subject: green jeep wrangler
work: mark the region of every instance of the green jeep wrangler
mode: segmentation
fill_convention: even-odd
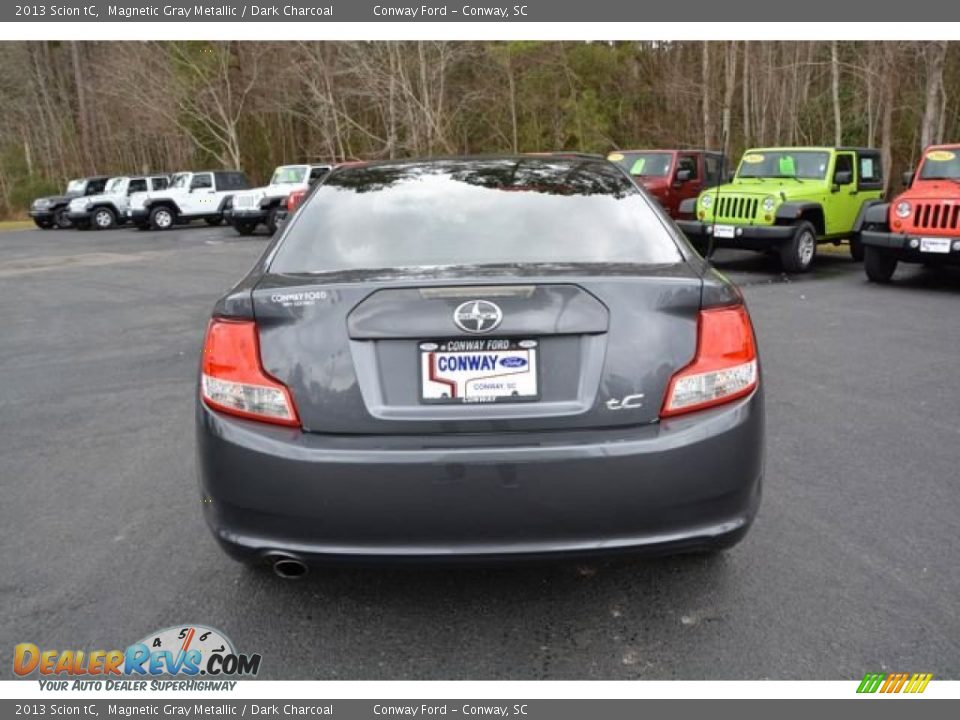
[[[710,189],[681,205],[679,226],[702,255],[718,247],[778,252],[783,269],[788,272],[806,272],[816,256],[817,243],[837,243],[849,238],[852,257],[859,261],[864,257],[859,235],[867,208],[882,201],[883,187],[880,150],[861,148],[796,147],[751,149],[744,153],[733,181]]]

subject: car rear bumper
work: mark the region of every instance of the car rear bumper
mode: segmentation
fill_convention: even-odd
[[[736,248],[757,250],[766,249],[773,245],[777,245],[792,238],[795,232],[795,227],[787,225],[771,225],[767,226],[745,225],[735,225],[735,236],[731,238],[714,237],[714,247]],[[696,220],[677,220],[676,224],[691,241],[707,242],[714,235],[714,224],[706,223]]]
[[[614,430],[436,436],[322,436],[225,417],[198,404],[198,457],[202,507],[215,537],[232,556],[249,559],[284,554],[309,562],[407,558],[422,559],[519,558],[546,554],[631,552],[658,553],[718,548],[735,543],[748,529],[758,508],[763,467],[763,395],[759,392],[724,407],[645,426]]]
[[[948,264],[960,264],[960,235],[941,238],[950,241],[950,251],[946,253],[934,253],[921,251],[920,246],[922,236],[914,234],[897,233],[872,230],[864,230],[860,234],[862,245],[883,249],[893,254],[901,261],[922,263],[937,262]],[[915,241],[915,247],[910,246]]]
[[[266,221],[267,217],[267,211],[258,207],[256,208],[238,208],[234,207],[224,212],[224,218],[231,223],[241,222],[246,223],[262,223]]]

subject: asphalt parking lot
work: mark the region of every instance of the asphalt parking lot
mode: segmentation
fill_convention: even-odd
[[[768,433],[765,497],[756,525],[743,544],[720,556],[486,568],[334,569],[291,582],[245,568],[220,553],[203,522],[194,474],[193,427],[194,380],[205,323],[214,299],[243,275],[266,245],[266,237],[240,238],[230,229],[201,226],[166,232],[15,231],[0,234],[0,537],[4,549],[0,586],[0,677],[11,677],[12,646],[21,641],[57,649],[124,647],[159,627],[198,622],[224,630],[242,652],[263,654],[262,677],[274,679],[858,679],[867,671],[926,671],[938,678],[960,678],[960,386],[960,273],[903,266],[893,287],[867,285],[862,268],[843,256],[822,256],[809,276],[787,279],[766,256],[718,253],[717,265],[742,285],[756,324],[767,391]]]

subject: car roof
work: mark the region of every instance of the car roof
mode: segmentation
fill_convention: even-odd
[[[520,154],[489,154],[467,155],[434,156],[410,158],[361,161],[338,164],[336,169],[347,169],[353,167],[377,167],[422,165],[426,166],[459,163],[474,163],[479,164],[491,162],[499,162],[536,163],[549,164],[559,162],[563,162],[573,166],[587,164],[612,165],[603,155],[583,154],[522,153]]]
[[[782,151],[786,150],[803,151],[820,151],[827,152],[838,151],[855,152],[868,154],[880,153],[879,148],[873,148],[857,146],[764,146],[762,147],[753,147],[749,148],[744,152],[767,151]]]
[[[697,153],[723,155],[722,151],[718,150],[699,148],[638,148],[634,149],[619,149],[610,151],[608,154],[619,153],[656,152],[673,153]]]
[[[606,160],[606,156],[600,154],[575,151],[547,151],[545,152],[536,152],[524,153],[525,156],[544,157],[579,158],[585,159]]]

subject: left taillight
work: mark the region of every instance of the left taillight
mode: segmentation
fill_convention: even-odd
[[[214,318],[209,323],[204,344],[201,377],[201,396],[205,404],[212,409],[244,418],[286,426],[300,427],[300,422],[288,388],[265,372],[260,361],[258,330],[254,321]]]
[[[737,306],[702,310],[699,316],[697,349],[693,361],[674,375],[670,381],[660,416],[667,417],[704,409],[732,401],[745,396],[754,390],[759,382],[759,370],[754,335],[748,312],[742,304]]]
[[[296,190],[289,194],[286,200],[286,206],[289,212],[293,212],[302,202],[307,192],[306,190]]]

